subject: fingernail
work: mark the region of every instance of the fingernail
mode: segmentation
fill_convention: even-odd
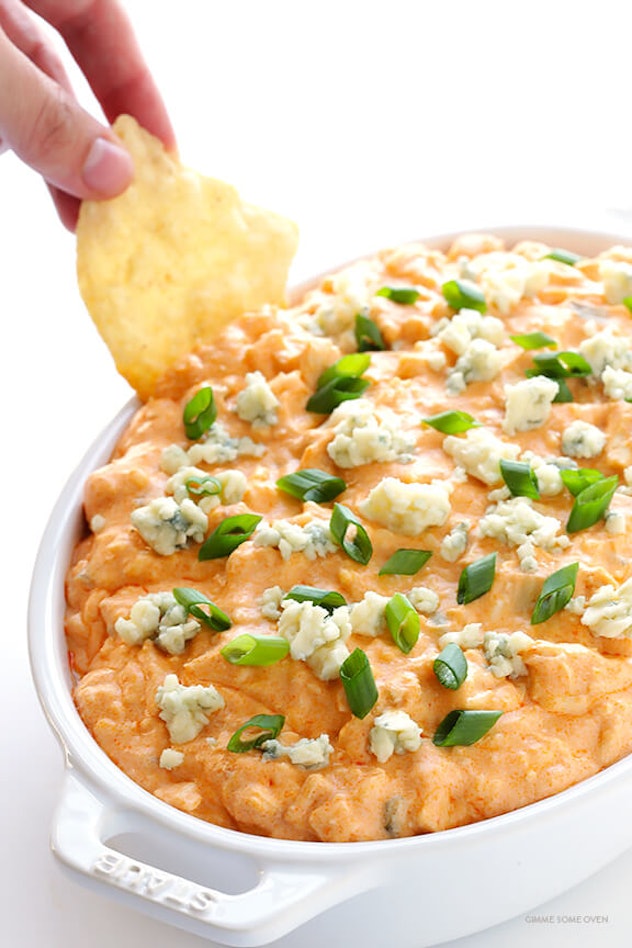
[[[128,152],[108,139],[98,137],[92,144],[83,167],[82,176],[84,184],[91,190],[107,197],[119,194],[126,188],[132,179],[134,170],[132,159]]]

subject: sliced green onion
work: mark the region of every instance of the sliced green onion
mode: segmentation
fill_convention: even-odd
[[[456,434],[464,432],[474,427],[481,426],[479,422],[467,412],[459,410],[451,410],[438,413],[434,415],[423,418],[422,422],[445,434]]]
[[[402,652],[406,654],[411,651],[418,639],[420,631],[420,620],[419,615],[405,595],[397,592],[387,603],[385,609],[385,620],[394,642]]]
[[[467,660],[461,648],[454,643],[448,643],[433,662],[433,671],[439,682],[444,687],[453,690],[458,689],[466,679],[468,671]]]
[[[555,403],[566,403],[573,402],[574,400],[572,393],[568,385],[564,379],[555,379],[558,385],[558,392],[552,401]]]
[[[317,503],[322,503],[332,500],[346,489],[346,483],[342,478],[331,475],[319,469],[310,468],[299,470],[278,479],[276,485],[279,489],[302,501],[311,501]]]
[[[285,594],[284,599],[291,599],[300,602],[308,601],[325,609],[330,612],[339,607],[346,605],[346,600],[339,591],[331,590],[326,590],[315,587],[303,585],[295,585]]]
[[[537,331],[532,333],[510,335],[511,340],[526,350],[532,350],[542,348],[557,348],[557,343],[555,339],[544,332]]]
[[[592,375],[592,368],[585,358],[579,353],[571,351],[565,351],[554,354],[548,353],[537,353],[533,358],[535,368],[527,370],[527,376],[542,375],[555,380],[560,379],[584,377]]]
[[[377,296],[385,297],[394,302],[406,305],[414,304],[420,298],[420,292],[413,287],[402,287],[384,286],[376,292]]]
[[[566,527],[567,533],[574,533],[591,527],[604,517],[613,497],[618,485],[618,475],[613,475],[597,481],[586,487],[577,494]]]
[[[260,635],[248,633],[243,633],[234,638],[220,650],[221,655],[233,665],[264,667],[274,664],[284,658],[289,652],[289,641],[282,636]]]
[[[242,753],[258,748],[268,740],[275,739],[282,729],[286,718],[282,715],[258,714],[249,719],[231,737],[226,747],[231,752]],[[241,739],[241,734],[250,729],[261,731],[255,737],[245,741]]]
[[[223,520],[204,542],[200,548],[197,559],[201,561],[229,556],[237,547],[251,537],[257,525],[263,518],[259,515],[245,513],[228,517]]]
[[[350,558],[364,566],[370,561],[373,551],[372,543],[362,523],[352,511],[342,504],[335,503],[330,520],[329,529],[334,540]],[[346,536],[351,533],[351,540]]]
[[[522,496],[537,500],[540,496],[537,478],[535,473],[528,463],[504,459],[500,459],[500,470],[504,481],[512,496]]]
[[[187,613],[200,620],[215,631],[223,631],[231,627],[232,622],[229,616],[214,603],[203,594],[193,588],[183,587],[176,587],[172,592],[175,600],[186,609]]]
[[[469,746],[480,740],[493,726],[503,713],[502,711],[482,710],[454,710],[449,712],[439,725],[433,737],[433,743],[438,746]]]
[[[333,379],[314,393],[308,400],[306,404],[306,410],[318,414],[329,414],[342,402],[359,398],[370,385],[369,380],[355,377],[342,377]]]
[[[553,248],[551,251],[544,255],[541,259],[549,259],[566,264],[573,267],[578,261],[582,259],[581,255],[575,253],[561,248]]]
[[[215,403],[213,389],[209,386],[204,386],[193,396],[185,406],[183,412],[183,421],[187,438],[191,440],[197,440],[212,426],[217,416],[217,408]]]
[[[486,312],[487,307],[484,294],[476,284],[467,280],[454,279],[446,282],[442,286],[442,292],[445,299],[450,307],[458,311],[464,308],[477,310],[482,313]]]
[[[185,481],[185,486],[188,492],[195,496],[212,496],[221,494],[222,489],[222,485],[218,478],[210,475],[202,477],[194,477],[190,478]]]
[[[573,496],[577,496],[587,487],[606,478],[601,472],[595,469],[585,468],[569,468],[560,471],[560,476],[564,484]]]
[[[377,351],[382,351],[387,348],[379,328],[373,320],[364,314],[358,313],[355,317],[355,336],[358,352]]]
[[[340,358],[321,374],[317,381],[317,388],[321,388],[333,380],[345,378],[359,378],[366,370],[370,366],[371,357],[369,353],[350,353]]]
[[[343,401],[359,398],[370,384],[369,380],[361,378],[362,374],[369,366],[371,356],[366,351],[343,356],[321,374],[317,381],[317,390],[308,400],[306,404],[306,410],[321,414],[329,414]]]
[[[462,570],[459,580],[457,592],[457,604],[468,604],[488,592],[491,588],[495,577],[496,553],[492,553],[481,558],[468,565]]]
[[[568,604],[574,593],[579,564],[575,562],[561,568],[552,574],[544,581],[541,592],[536,602],[531,618],[531,624],[538,624],[544,622],[560,611]]]
[[[404,548],[400,548],[392,554],[379,571],[379,575],[414,575],[422,568],[432,555],[432,551]]]
[[[567,378],[587,377],[592,374],[592,369],[589,363],[578,353],[570,351],[553,354],[545,353],[539,353],[534,356],[534,365],[525,372],[526,377],[531,378],[536,376],[543,375],[556,381],[558,385],[558,392],[552,402],[557,403],[566,403],[574,401],[572,393],[566,381]]]
[[[368,657],[362,649],[356,647],[352,653],[346,658],[340,667],[339,675],[344,688],[350,710],[355,717],[363,720],[376,703],[378,696],[378,691]]]

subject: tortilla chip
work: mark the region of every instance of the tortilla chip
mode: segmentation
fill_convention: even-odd
[[[121,116],[112,127],[132,155],[135,166],[135,180],[121,196],[105,201],[83,201],[77,228],[77,272],[81,295],[98,330],[112,354],[117,368],[144,401],[152,395],[157,380],[180,358],[201,343],[210,341],[232,318],[265,304],[283,304],[289,267],[296,250],[298,235],[296,225],[283,217],[240,201],[237,191],[229,184],[201,175],[183,166],[176,155],[167,152],[161,142],[139,126],[131,116]]]

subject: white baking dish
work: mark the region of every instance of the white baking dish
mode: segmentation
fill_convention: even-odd
[[[118,438],[138,404],[133,400],[120,412],[89,451],[63,490],[45,531],[34,570],[29,610],[29,644],[33,676],[43,708],[64,750],[67,775],[51,833],[55,855],[75,878],[171,924],[223,945],[252,946],[274,943],[281,948],[322,948],[322,944],[344,944],[349,938],[368,948],[381,948],[387,943],[402,948],[422,948],[477,931],[524,912],[582,881],[632,845],[632,756],[555,797],[477,824],[421,837],[374,842],[335,844],[271,840],[215,827],[170,807],[135,784],[108,759],[91,737],[74,708],[64,635],[64,577],[73,547],[84,527],[82,509],[83,486],[88,472],[106,462]],[[613,234],[539,227],[486,227],[512,241],[528,237],[589,255],[626,239]],[[445,247],[454,235],[442,235],[427,241]]]

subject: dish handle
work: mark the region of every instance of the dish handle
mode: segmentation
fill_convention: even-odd
[[[377,882],[364,865],[336,864],[329,860],[309,866],[281,861],[257,865],[257,883],[247,891],[237,894],[224,893],[130,857],[103,841],[104,829],[116,813],[116,803],[108,804],[94,794],[76,771],[71,769],[67,772],[51,835],[52,851],[78,880],[93,888],[112,887],[121,901],[175,926],[224,945],[246,948],[269,944],[327,909],[373,887]]]

